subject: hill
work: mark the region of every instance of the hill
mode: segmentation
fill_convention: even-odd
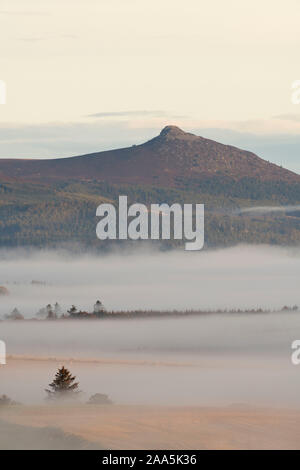
[[[283,245],[300,244],[300,213],[283,212],[271,214],[239,214],[238,209],[251,206],[295,205],[300,203],[300,176],[292,172],[265,161],[252,153],[196,136],[173,126],[166,126],[154,140],[128,148],[75,157],[49,160],[36,160],[0,159],[0,246],[25,246],[46,247],[74,243],[106,250],[117,242],[101,242],[95,237],[96,217],[96,207],[103,201],[117,202],[119,195],[128,194],[129,203],[138,202],[147,204],[156,203],[204,203],[206,207],[206,246],[224,246],[239,243],[274,243]],[[164,247],[174,246],[176,242],[164,243]]]
[[[194,183],[215,177],[228,177],[236,181],[246,178],[254,178],[260,181],[282,181],[290,183],[300,183],[300,176],[290,171],[271,163],[267,162],[250,152],[187,133],[175,126],[167,126],[161,131],[160,135],[143,144],[121,149],[95,153],[76,157],[46,160],[36,160],[0,159],[0,181],[30,181],[34,182],[65,181],[73,180],[86,181],[93,180],[119,184],[156,185],[166,187],[174,187],[181,188],[188,183]]]

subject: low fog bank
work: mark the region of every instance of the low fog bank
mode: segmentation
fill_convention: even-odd
[[[121,320],[76,320],[32,322],[1,322],[0,327],[0,338],[6,342],[8,356],[18,355],[39,358],[65,358],[89,360],[101,360],[105,358],[116,358],[121,361],[142,361],[147,360],[156,362],[165,361],[190,363],[211,355],[221,356],[226,355],[252,354],[285,355],[290,353],[291,342],[300,336],[300,312],[284,312],[264,314],[210,314],[184,318],[180,317]]]
[[[139,251],[135,254],[87,255],[78,256],[58,251],[35,252],[0,250],[0,284],[8,288],[10,296],[0,296],[0,316],[7,314],[16,306],[25,317],[32,317],[43,306],[57,302],[66,310],[73,304],[82,309],[91,310],[96,299],[100,298],[108,310],[153,309],[183,309],[270,308],[279,309],[284,305],[300,304],[298,284],[300,272],[300,249],[293,249],[263,246],[241,246],[232,248],[198,252],[174,251],[165,253],[153,251]]]
[[[64,364],[77,376],[83,394],[81,399],[84,403],[93,393],[106,393],[116,404],[202,405],[227,405],[238,403],[289,406],[300,406],[300,368],[291,364],[291,342],[300,338],[300,313],[295,311],[265,314],[209,314],[195,317],[157,318],[133,320],[108,320],[22,321],[0,322],[0,338],[6,342],[8,358],[7,365],[0,366],[1,385],[0,394],[7,394],[14,400],[24,403],[42,403],[46,396],[45,389],[52,380],[58,367]],[[10,295],[0,297],[0,313],[4,314],[16,307],[31,318],[40,307],[57,301],[65,308],[75,303],[79,308],[91,310],[96,299],[100,298],[108,309],[173,309],[258,308],[280,308],[284,305],[300,304],[299,282],[300,268],[300,252],[296,249],[240,246],[234,248],[195,253],[181,252],[141,252],[134,255],[84,256],[71,256],[57,252],[33,253],[9,257],[9,252],[2,252],[0,284],[9,288]],[[32,279],[45,284],[31,284]]]
[[[227,405],[240,402],[261,405],[300,406],[300,379],[299,368],[291,363],[291,342],[300,337],[300,315],[296,313],[271,313],[254,315],[236,314],[207,315],[200,317],[134,320],[80,321],[50,322],[2,322],[1,327],[1,337],[6,341],[8,357],[7,365],[0,367],[1,385],[0,393],[5,393],[15,400],[25,403],[41,403],[46,397],[45,389],[52,379],[58,367],[65,364],[80,381],[80,388],[84,393],[80,398],[84,403],[93,393],[106,393],[116,404],[207,405]]]
[[[254,206],[240,209],[234,212],[237,213],[245,213],[252,212],[256,213],[265,214],[275,212],[298,212],[300,209],[300,205],[285,205],[281,206]]]

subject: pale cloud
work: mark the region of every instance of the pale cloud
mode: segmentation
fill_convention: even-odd
[[[263,214],[275,212],[296,212],[300,211],[300,205],[289,205],[285,206],[256,206],[240,209],[234,212],[237,213],[241,213],[239,214],[246,213],[258,213]]]
[[[300,114],[284,114],[282,115],[274,116],[273,119],[276,119],[288,121],[293,121],[300,122]]]
[[[288,117],[284,116],[266,119],[257,119],[240,121],[220,120],[205,120],[192,118],[176,117],[173,120],[173,124],[182,127],[209,129],[231,130],[237,132],[259,135],[299,135],[300,131],[300,119],[296,114],[294,118],[288,115]],[[149,119],[132,119],[129,124],[130,127],[137,128],[145,128],[150,126],[155,127],[162,127],[165,123],[165,119],[158,116]]]
[[[24,41],[33,42],[42,41],[46,39],[46,37],[22,37],[18,38],[20,41]]]
[[[32,16],[46,15],[49,14],[49,13],[41,11],[20,10],[0,10],[0,15],[11,15]]]
[[[159,110],[154,110],[150,111],[144,110],[133,110],[135,111],[129,110],[131,111],[125,111],[105,112],[101,112],[88,115],[87,117],[98,118],[103,118],[112,117],[116,118],[121,117],[144,116],[166,116],[167,114],[166,112]]]

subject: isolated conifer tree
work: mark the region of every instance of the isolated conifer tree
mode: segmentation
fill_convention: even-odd
[[[80,393],[78,389],[79,382],[75,382],[76,377],[72,375],[70,371],[63,366],[59,368],[52,383],[49,385],[50,389],[44,390],[48,393],[48,398],[71,398]]]
[[[48,304],[46,307],[47,314],[47,318],[48,320],[52,320],[57,318],[57,316],[55,312],[52,308],[51,304]]]
[[[60,304],[59,306],[58,302],[56,302],[54,308],[54,313],[55,313],[57,317],[62,314],[62,310]]]
[[[97,300],[94,306],[94,314],[103,314],[105,312],[105,308],[101,301],[99,300]]]

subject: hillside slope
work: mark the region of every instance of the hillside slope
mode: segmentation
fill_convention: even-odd
[[[117,204],[119,195],[127,194],[129,203],[205,203],[205,246],[226,246],[241,243],[266,243],[286,245],[300,245],[300,218],[298,213],[241,214],[237,209],[251,206],[288,205],[300,204],[300,176],[263,160],[252,153],[189,134],[173,126],[167,126],[157,137],[143,144],[123,149],[70,158],[50,160],[0,160],[0,247],[30,246],[45,247],[75,244],[105,250],[119,242],[98,241],[95,232],[97,222],[96,209],[101,202],[107,201]],[[182,243],[164,241],[163,248]]]
[[[290,183],[300,183],[300,176],[290,171],[271,163],[267,162],[250,152],[187,133],[174,126],[167,126],[161,132],[159,136],[143,144],[121,149],[68,158],[45,160],[32,160],[0,159],[0,181],[37,181],[42,182],[54,180],[78,180],[82,181],[93,180],[119,184],[157,185],[167,187],[180,187],[214,177],[229,177],[235,181],[245,178],[254,178],[260,181],[282,181]]]

